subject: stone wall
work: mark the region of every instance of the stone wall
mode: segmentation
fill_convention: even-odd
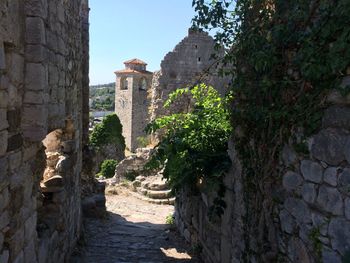
[[[161,70],[154,74],[152,86],[152,99],[150,111],[151,120],[169,113],[174,112],[183,111],[187,105],[186,100],[173,106],[168,109],[164,109],[163,105],[169,94],[179,88],[183,88],[194,85],[199,83],[203,83],[214,86],[221,94],[225,94],[228,79],[219,76],[217,68],[222,51],[215,50],[215,42],[207,33],[200,31],[189,29],[188,36],[184,38],[181,42],[177,44],[173,51],[170,52],[166,55],[161,63]],[[212,54],[216,54],[218,58],[213,59]]]
[[[350,195],[349,191],[350,183],[350,100],[341,96],[336,91],[329,95],[328,100],[331,105],[324,113],[322,124],[318,133],[310,137],[306,141],[307,151],[298,152],[292,145],[285,145],[281,153],[281,163],[279,168],[283,176],[274,183],[272,187],[271,196],[264,196],[268,200],[273,200],[273,222],[270,222],[274,233],[263,245],[277,251],[279,262],[315,262],[334,263],[349,262],[350,246]],[[245,178],[241,171],[241,165],[235,154],[233,141],[229,151],[233,163],[232,168],[225,178],[225,184],[227,188],[225,199],[227,207],[222,218],[210,221],[208,217],[208,212],[214,198],[204,194],[193,195],[190,191],[184,190],[177,196],[176,211],[176,223],[181,232],[189,242],[198,247],[202,248],[202,257],[205,262],[245,262],[248,257],[248,262],[273,262],[268,259],[268,253],[261,255],[254,254],[259,238],[248,232],[246,226],[247,213],[245,205],[245,197],[247,193],[243,191],[243,185]],[[343,85],[350,85],[350,76],[343,80]],[[251,215],[258,211],[249,211]],[[275,240],[270,244],[268,240]]]
[[[80,192],[80,174],[82,167],[82,151],[83,121],[83,101],[86,96],[87,82],[88,62],[88,7],[87,0],[70,1],[56,0],[2,0],[0,4],[0,155],[0,262],[66,262],[80,234],[81,217]],[[45,147],[43,141],[46,137]]]

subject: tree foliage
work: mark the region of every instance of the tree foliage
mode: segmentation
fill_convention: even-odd
[[[112,178],[114,176],[115,172],[116,165],[119,163],[115,160],[111,159],[107,159],[102,162],[101,167],[99,174],[106,178]]]
[[[165,134],[158,146],[155,154],[148,165],[151,168],[165,166],[164,173],[164,177],[168,179],[172,188],[177,189],[185,185],[189,185],[193,186],[200,181],[205,181],[207,185],[213,188],[217,187],[221,182],[221,178],[229,166],[230,162],[227,152],[227,143],[231,132],[230,115],[226,107],[231,97],[221,98],[216,90],[212,87],[201,84],[191,89],[187,88],[177,90],[170,94],[168,99],[165,103],[164,107],[168,107],[182,98],[184,94],[192,96],[193,106],[188,112],[168,115],[157,119],[146,128],[149,133],[162,129],[165,130]]]
[[[123,150],[125,147],[125,140],[122,134],[122,125],[117,115],[115,114],[110,114],[112,115],[108,115],[103,119],[102,123],[96,125],[93,130],[90,136],[90,144],[95,147],[99,147],[103,145],[109,144],[113,144],[118,146],[122,148]]]

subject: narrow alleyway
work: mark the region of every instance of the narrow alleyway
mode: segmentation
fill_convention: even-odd
[[[102,219],[97,219],[89,218],[85,220],[85,235],[84,239],[85,245],[79,248],[78,255],[72,258],[71,263],[116,263],[139,262],[149,263],[158,262],[199,262],[186,253],[190,246],[173,230],[166,223],[166,217],[173,213],[174,207],[169,205],[161,205],[151,204],[133,197],[126,189],[118,189],[118,195],[106,195],[107,200],[106,204],[108,213],[106,217]]]

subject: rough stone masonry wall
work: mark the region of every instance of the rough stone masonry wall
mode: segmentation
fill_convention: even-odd
[[[290,145],[285,145],[281,154],[281,167],[283,174],[273,191],[274,196],[269,197],[275,200],[274,218],[275,236],[280,262],[313,262],[334,263],[349,262],[350,246],[350,119],[350,97],[344,98],[337,92],[332,92],[327,99],[331,105],[324,113],[322,127],[318,133],[307,139],[309,153],[299,153]],[[178,196],[176,207],[176,222],[180,230],[187,240],[202,247],[202,257],[205,262],[243,262],[243,253],[254,255],[248,251],[244,243],[245,229],[245,215],[243,184],[244,176],[241,172],[241,165],[235,154],[233,142],[229,150],[233,163],[232,168],[224,180],[227,188],[225,199],[227,207],[222,218],[213,222],[209,221],[207,214],[212,198],[204,194],[194,196],[188,191],[184,190]],[[258,256],[252,256],[250,262],[270,262]],[[350,85],[350,76],[344,78],[343,85]],[[254,251],[254,235],[250,236],[251,247]]]
[[[63,262],[67,260],[79,236],[81,219],[80,204],[80,175],[82,159],[82,121],[83,89],[87,82],[87,60],[82,47],[87,44],[87,23],[88,11],[87,0],[68,1],[62,0],[1,0],[0,5],[0,262],[26,262],[30,263],[41,262]],[[49,133],[54,132],[60,136],[57,150],[62,158],[57,169],[58,175],[63,177],[62,191],[44,193],[39,185],[48,162],[42,142]]]
[[[217,65],[218,67],[218,59],[213,59],[211,55],[216,54],[220,57],[221,54],[215,50],[215,42],[207,33],[200,31],[189,29],[188,36],[183,39],[173,50],[166,55],[161,63],[161,70],[154,74],[152,86],[152,99],[150,111],[151,120],[169,113],[183,111],[187,105],[186,100],[182,100],[181,103],[176,104],[168,109],[164,109],[163,105],[169,94],[179,88],[184,88],[195,84],[202,83],[214,86],[221,94],[225,94],[226,86],[229,79],[218,76]]]

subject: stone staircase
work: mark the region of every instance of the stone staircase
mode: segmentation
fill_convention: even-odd
[[[136,197],[144,201],[155,204],[174,205],[175,199],[172,194],[168,184],[166,180],[162,178],[162,175],[158,174],[159,175],[144,177],[146,176],[138,176],[132,184],[134,188]]]

